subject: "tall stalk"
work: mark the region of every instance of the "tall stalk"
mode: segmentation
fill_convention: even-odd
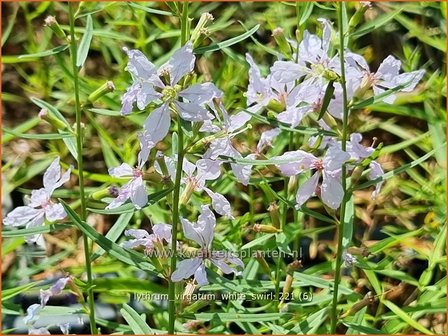
[[[180,189],[184,155],[184,136],[180,118],[178,115],[177,122],[178,129],[177,146],[177,159],[176,172],[173,195],[173,205],[172,230],[171,249],[172,253],[170,263],[171,274],[176,269],[177,257],[176,253],[177,245],[177,237],[179,221],[179,211]],[[175,329],[176,309],[176,305],[175,284],[170,278],[168,291],[169,299],[169,317],[168,334],[174,334]],[[189,31],[188,27],[188,3],[187,1],[183,3],[181,19],[181,46],[185,45],[188,40]]]
[[[77,166],[79,174],[79,185],[81,208],[81,219],[85,222],[87,217],[86,204],[86,200],[84,186],[83,155],[83,138],[81,121],[82,113],[79,96],[79,83],[77,61],[77,43],[75,37],[75,31],[74,24],[75,18],[73,12],[73,8],[74,4],[69,3],[70,39],[70,52],[72,64],[74,83],[75,104],[76,124],[77,161]],[[83,240],[87,277],[87,288],[89,311],[89,318],[91,334],[98,334],[95,318],[95,309],[93,293],[92,271],[91,264],[89,242],[88,238],[84,232],[83,235]]]
[[[346,181],[347,173],[345,165],[343,165],[341,177],[342,186],[344,193],[340,211],[340,223],[337,231],[338,239],[336,263],[333,296],[331,315],[331,328],[330,333],[335,335],[338,317],[337,315],[338,293],[339,285],[341,278],[341,272],[343,248],[342,244],[345,221],[345,217],[347,198],[347,188]],[[339,52],[341,71],[341,80],[340,82],[342,87],[343,101],[343,120],[342,139],[341,146],[343,151],[346,151],[346,147],[348,128],[348,112],[349,114],[348,104],[345,73],[344,52],[344,42],[343,11],[343,3],[338,3],[338,18],[339,40],[340,48]]]

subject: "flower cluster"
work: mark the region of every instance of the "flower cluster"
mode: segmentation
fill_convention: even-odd
[[[67,216],[63,207],[60,203],[56,203],[51,200],[51,196],[55,190],[60,187],[70,179],[71,168],[61,175],[60,159],[58,156],[48,168],[44,174],[43,179],[43,183],[44,187],[31,192],[31,196],[27,205],[18,207],[9,213],[7,215],[3,220],[3,225],[9,225],[18,227],[23,226],[27,228],[32,228],[42,226],[46,220],[50,222],[60,221]],[[38,235],[32,235],[26,237],[27,242],[31,243],[36,241],[38,239]]]
[[[296,190],[295,207],[299,211],[312,196],[319,196],[329,212],[337,211],[344,199],[343,176],[366,176],[372,180],[380,180],[373,192],[373,199],[380,193],[383,171],[376,159],[378,152],[374,145],[364,146],[362,134],[339,130],[345,107],[353,114],[356,104],[372,97],[385,103],[394,103],[397,93],[412,91],[424,75],[422,70],[400,74],[401,62],[390,55],[383,61],[376,72],[372,72],[363,56],[346,50],[342,68],[339,55],[334,52],[332,41],[334,33],[331,22],[321,18],[322,36],[305,31],[300,42],[289,40],[289,54],[285,54],[273,63],[267,76],[263,76],[253,57],[246,53],[246,59],[249,66],[246,109],[232,113],[226,110],[224,93],[211,82],[199,83],[193,73],[196,59],[191,40],[174,52],[167,62],[157,69],[141,51],[123,48],[128,57],[127,70],[132,78],[132,83],[122,97],[121,115],[126,116],[136,109],[147,115],[138,136],[140,149],[136,165],[125,163],[109,169],[109,175],[124,182],[120,187],[109,189],[112,198],[105,209],[117,209],[129,201],[138,211],[148,205],[147,175],[156,173],[164,185],[176,183],[177,167],[182,167],[180,183],[180,202],[186,209],[193,195],[201,197],[200,212],[197,223],[181,217],[184,236],[198,244],[197,254],[193,258],[181,260],[175,270],[170,270],[170,280],[179,281],[193,276],[199,285],[207,284],[206,265],[210,262],[226,274],[239,272],[245,266],[239,258],[213,250],[212,245],[216,221],[214,212],[230,220],[234,219],[230,201],[217,189],[219,180],[228,164],[236,180],[245,185],[249,185],[253,169],[260,159],[272,166],[270,170],[288,177],[308,175]],[[42,225],[46,220],[50,222],[62,220],[66,215],[62,205],[51,201],[52,192],[70,179],[70,169],[61,175],[60,159],[56,158],[44,174],[42,189],[32,191],[29,203],[10,212],[4,220],[4,225],[35,227]],[[157,224],[152,226],[152,233],[139,229],[131,229],[124,233],[132,238],[121,245],[125,248],[142,248],[146,251],[167,247],[174,238],[170,224]],[[275,146],[277,139],[286,133],[312,124],[316,133],[304,138],[301,145],[269,158],[269,148]],[[182,157],[177,150],[163,152],[158,144],[168,137],[173,116],[188,133],[189,142]],[[251,119],[255,116],[273,121],[271,128],[261,133],[256,149],[235,145],[235,137],[252,128]],[[29,307],[27,320],[29,324],[51,296],[58,291],[58,287],[41,293],[42,304]],[[344,94],[349,104],[343,107]],[[183,165],[176,164],[181,156]],[[346,264],[355,262],[346,258]]]
[[[37,334],[35,335],[50,334],[48,327],[44,327],[36,328],[35,324],[39,319],[41,310],[45,307],[51,297],[61,294],[64,289],[68,283],[73,280],[69,277],[65,277],[60,279],[53,285],[47,290],[40,290],[40,303],[33,304],[27,308],[27,314],[23,320],[27,326],[29,330],[29,334]],[[69,323],[59,324],[58,325],[64,335],[69,333]]]

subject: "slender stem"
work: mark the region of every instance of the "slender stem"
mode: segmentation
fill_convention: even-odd
[[[87,216],[86,205],[86,200],[84,186],[83,157],[83,138],[81,120],[82,113],[79,96],[79,87],[78,68],[76,64],[77,50],[77,45],[75,37],[74,21],[75,19],[73,12],[73,4],[69,2],[70,38],[70,51],[73,70],[75,102],[76,126],[77,158],[79,177],[79,184],[81,208],[81,218],[84,222]],[[98,333],[96,325],[95,314],[95,306],[93,292],[92,272],[88,237],[83,232],[83,241],[88,285],[87,292],[88,296],[89,316],[91,334],[96,334]]]
[[[341,206],[340,215],[340,223],[337,231],[338,235],[337,255],[336,260],[335,276],[333,294],[333,298],[331,314],[331,327],[330,334],[336,334],[337,318],[338,320],[337,314],[338,292],[341,275],[342,258],[343,248],[342,244],[345,221],[345,217],[347,198],[348,198],[346,181],[347,173],[345,165],[342,168],[342,174],[341,179],[344,195]],[[342,87],[343,101],[343,125],[341,146],[343,151],[346,151],[346,145],[348,129],[348,112],[349,114],[348,104],[345,73],[344,52],[344,39],[343,14],[342,3],[338,3],[338,12],[340,47],[339,53],[341,69],[341,80],[340,82]]]
[[[173,205],[172,232],[171,251],[173,251],[170,262],[170,268],[172,273],[176,268],[177,256],[175,252],[177,248],[177,237],[179,218],[179,208],[180,190],[184,153],[183,131],[181,125],[180,119],[178,116],[178,141],[177,145],[178,149],[175,182],[174,186]],[[175,299],[175,283],[170,280],[169,283],[169,321],[168,334],[174,334],[174,329],[176,312]]]
[[[178,116],[177,124],[178,126],[177,160],[175,181],[173,195],[173,206],[172,231],[171,248],[172,254],[170,262],[170,266],[171,274],[176,269],[177,257],[176,253],[177,245],[177,238],[179,219],[179,211],[180,189],[184,155],[184,136],[180,117]],[[168,291],[169,299],[169,317],[168,334],[174,334],[175,329],[176,309],[175,283],[170,278]],[[188,28],[188,3],[187,1],[183,3],[183,9],[181,21],[181,45],[183,45],[187,42],[189,33]]]

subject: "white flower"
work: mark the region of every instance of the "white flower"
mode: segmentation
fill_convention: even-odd
[[[44,187],[40,189],[32,191],[30,201],[28,205],[18,207],[9,213],[3,221],[4,225],[19,226],[25,226],[26,228],[30,228],[40,226],[43,224],[45,219],[52,222],[65,218],[66,216],[65,210],[61,204],[51,201],[51,197],[55,189],[57,189],[70,179],[71,168],[61,175],[60,159],[58,156],[48,168],[44,174],[43,181]],[[29,240],[31,241],[37,240],[36,236]]]
[[[194,241],[200,245],[201,250],[198,256],[190,259],[186,259],[179,262],[176,269],[171,276],[171,280],[177,282],[188,278],[193,275],[200,286],[208,284],[208,281],[205,269],[205,260],[209,260],[226,274],[232,273],[238,273],[236,267],[244,268],[243,262],[238,258],[227,252],[212,251],[211,246],[214,234],[214,230],[216,223],[216,219],[213,213],[208,206],[202,206],[200,214],[197,222],[193,223],[181,217],[181,220],[185,237]]]

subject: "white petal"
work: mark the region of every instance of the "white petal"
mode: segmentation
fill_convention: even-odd
[[[23,322],[27,325],[31,325],[39,319],[40,309],[41,311],[42,307],[41,305],[36,303],[32,305],[27,308],[27,317],[26,315],[23,319]]]
[[[148,159],[151,150],[155,145],[146,131],[143,132],[143,133],[138,136],[140,141],[140,151],[138,154],[138,168],[142,168]]]
[[[126,163],[122,163],[121,165],[117,167],[109,168],[108,171],[109,175],[118,178],[123,177],[128,176],[126,177],[133,176],[133,169],[130,165]]]
[[[420,81],[425,73],[424,69],[423,70],[415,71],[407,73],[404,73],[394,77],[392,80],[394,84],[395,87],[401,85],[407,85],[400,91],[405,92],[411,92],[416,86]]]
[[[334,145],[329,147],[323,159],[323,163],[325,171],[335,171],[341,169],[343,164],[350,159],[350,154],[349,154],[341,149],[338,145]]]
[[[31,327],[28,332],[29,335],[43,335],[47,334],[49,335],[51,334],[46,327],[37,328]]]
[[[222,91],[217,88],[213,83],[205,83],[203,84],[196,84],[189,87],[181,91],[178,95],[182,97],[193,103],[200,105],[210,102],[215,98],[219,98],[223,96]]]
[[[218,178],[220,176],[221,172],[220,168],[221,164],[221,162],[215,160],[207,159],[199,159],[196,163],[198,180],[199,179],[208,180],[214,180]]]
[[[213,117],[208,111],[208,110],[198,104],[186,102],[182,102],[176,101],[175,104],[178,108],[178,111],[182,119],[189,121],[202,121],[210,119],[214,118]]]
[[[288,176],[293,176],[299,174],[303,171],[309,169],[314,162],[318,160],[314,155],[308,153],[301,150],[296,150],[298,151],[294,151],[286,152],[280,156],[272,157],[272,161],[279,161],[281,160],[288,161],[288,163],[283,163],[275,165],[281,170],[283,175]]]
[[[276,128],[266,131],[265,131],[261,134],[260,139],[257,145],[257,151],[260,152],[262,151],[264,147],[271,147],[272,145],[273,140],[279,135],[281,131],[280,128]]]
[[[301,121],[305,115],[312,111],[312,110],[311,106],[307,105],[308,106],[304,106],[297,108],[295,107],[287,108],[286,111],[282,112],[277,115],[277,120],[284,123],[291,125],[293,127],[295,127],[301,123]]]
[[[380,164],[375,161],[372,161],[369,166],[370,167],[369,178],[370,180],[374,180],[379,177],[381,177],[384,173],[384,172]],[[377,183],[375,190],[372,193],[372,198],[375,199],[379,193],[381,189],[384,182],[385,181],[380,181],[382,182]]]
[[[50,196],[49,191],[44,188],[40,188],[40,189],[31,191],[31,194],[29,206],[32,207],[40,207],[49,202]]]
[[[228,217],[229,219],[233,219],[234,218],[232,215],[232,210],[229,201],[222,195],[218,193],[214,193],[214,192],[207,188],[203,188],[212,200],[212,206],[215,211],[219,214]]]
[[[315,172],[311,177],[300,186],[297,192],[296,197],[296,208],[299,208],[314,194],[317,187],[320,175],[320,173],[319,172]]]
[[[59,180],[61,176],[61,168],[59,163],[61,158],[57,157],[50,165],[45,172],[43,178],[43,184],[45,189],[48,190],[54,190],[55,185]]]
[[[207,277],[204,264],[203,263],[199,265],[199,266],[194,273],[194,277],[197,282],[199,286],[203,286],[208,284],[209,283]]]
[[[386,80],[395,76],[397,76],[400,70],[401,66],[401,61],[397,59],[390,55],[380,64],[380,65],[377,71],[377,75],[381,78]]]
[[[201,205],[201,212],[198,218],[197,224],[201,229],[201,235],[204,243],[203,247],[210,247],[213,239],[214,234],[214,230],[216,223],[216,217],[210,209],[208,205]]]
[[[3,220],[3,225],[21,226],[25,226],[30,222],[43,215],[43,211],[40,209],[36,209],[29,206],[21,206],[16,208],[7,215]]]
[[[246,52],[246,61],[250,64],[249,75],[249,82],[248,87],[247,94],[248,105],[251,105],[253,103],[258,103],[262,106],[257,105],[257,108],[266,105],[269,101],[270,97],[273,96],[271,88],[267,79],[261,77],[260,71],[258,67],[255,63],[251,55]]]
[[[326,172],[324,170],[323,175],[323,179],[321,187],[321,197],[323,202],[328,206],[333,209],[339,208],[343,198],[343,194],[344,194],[340,179],[339,177],[334,177]]]
[[[177,282],[181,281],[182,279],[186,279],[193,275],[198,268],[199,267],[200,267],[202,263],[202,259],[198,257],[191,259],[186,259],[179,262],[177,264],[176,270],[172,273],[171,278],[172,281]]]
[[[139,83],[135,83],[129,87],[121,98],[121,102],[122,106],[121,108],[121,112],[120,112],[122,116],[130,114],[132,112],[134,103],[137,101],[137,96],[140,90],[140,85]]]
[[[131,180],[120,188],[118,192],[118,196],[105,208],[108,209],[112,209],[116,208],[120,206],[124,203],[130,198],[131,192],[132,180]]]
[[[156,73],[155,67],[146,57],[140,50],[130,50],[126,48],[123,48],[129,57],[128,64],[126,69],[136,78],[147,79],[152,75]]]
[[[144,110],[147,106],[150,103],[162,97],[162,95],[155,90],[153,84],[148,82],[142,82],[138,91],[136,91],[136,98],[137,106],[139,110]]]
[[[189,220],[184,218],[180,218],[180,220],[182,224],[183,230],[185,237],[194,241],[200,245],[203,246],[205,243],[203,238],[202,237],[202,231],[197,225],[197,223],[190,222]]]
[[[51,222],[57,221],[63,219],[67,216],[63,206],[59,203],[55,203],[57,204],[51,204],[46,207],[45,208],[45,215],[47,220]]]
[[[230,116],[228,128],[228,131],[231,132],[243,127],[252,117],[253,116],[248,113],[244,112],[240,112],[235,115]]]
[[[193,53],[193,46],[191,41],[188,41],[183,47],[174,52],[168,62],[161,66],[160,70],[167,69],[170,73],[170,81],[172,87],[177,84],[180,79],[193,70],[195,61],[195,57]]]
[[[150,235],[146,230],[140,229],[129,229],[124,232],[125,236],[137,238],[135,239],[148,239]]]
[[[142,177],[138,177],[133,180],[131,188],[131,193],[130,197],[132,202],[137,209],[143,208],[147,203],[148,201],[148,197],[144,183]]]
[[[168,133],[170,125],[171,120],[169,108],[168,104],[164,103],[164,104],[152,111],[150,115],[147,118],[144,123],[144,129],[147,134],[148,138],[148,144],[152,143],[154,147],[159,141],[163,140]]]
[[[365,158],[369,156],[375,150],[371,147],[365,147],[365,146],[361,144],[362,139],[362,135],[358,133],[354,133],[350,135],[350,141],[347,142],[347,151],[351,156],[351,158],[357,160]]]
[[[171,238],[172,226],[167,224],[155,224],[152,228],[154,234],[160,238],[165,240],[166,242],[170,242],[171,240]]]
[[[280,83],[286,83],[293,82],[301,77],[306,74],[304,71],[302,66],[296,63],[289,61],[276,61],[271,68],[271,78],[276,81]]]

